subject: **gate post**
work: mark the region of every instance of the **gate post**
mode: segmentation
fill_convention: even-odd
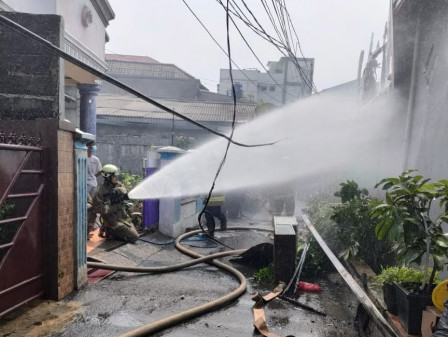
[[[75,145],[75,180],[76,184],[75,189],[75,246],[75,288],[79,289],[82,285],[87,284],[88,280],[87,275],[87,148],[86,143],[91,139],[83,139],[76,140]]]

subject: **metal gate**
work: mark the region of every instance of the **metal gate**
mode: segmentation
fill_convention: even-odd
[[[44,205],[43,201],[44,177],[43,153],[39,139],[23,136],[18,137],[12,133],[6,136],[0,130],[0,317],[28,302],[44,294],[45,277],[44,258],[45,254],[44,247]]]

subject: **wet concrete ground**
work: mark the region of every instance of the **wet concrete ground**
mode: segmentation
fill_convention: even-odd
[[[86,286],[62,302],[75,307],[71,320],[49,326],[49,330],[20,335],[18,331],[4,330],[4,326],[0,326],[0,336],[40,336],[63,337],[82,336],[109,337],[118,336],[144,325],[202,304],[222,296],[234,290],[240,284],[234,277],[210,265],[200,264],[180,271],[164,274],[141,274],[125,272],[118,272],[99,282]],[[297,300],[327,314],[326,318],[276,298],[265,307],[267,323],[270,332],[283,336],[289,335],[300,336],[358,336],[353,324],[357,303],[356,299],[339,275],[335,272],[316,280],[302,280],[319,283],[324,290],[320,293],[302,293]],[[251,294],[258,292],[263,295],[274,289],[274,285],[270,288],[256,284],[252,276],[257,270],[228,262],[246,275],[248,283],[247,292],[231,304],[205,315],[155,334],[154,336],[226,336],[230,337],[251,336],[258,336],[252,325],[253,319]],[[161,245],[140,241],[135,245],[126,245],[110,252],[96,251],[94,256],[114,264],[149,266],[159,266],[176,264],[191,259],[176,250],[173,244]],[[217,238],[233,248],[248,248],[263,242],[273,242],[272,234],[255,230],[243,231],[232,231],[231,226],[244,226],[256,228],[272,228],[272,217],[266,210],[251,217],[228,222],[229,231],[216,233]],[[185,246],[203,255],[223,250],[222,246],[213,248],[197,248],[214,245],[204,241],[185,242]],[[145,236],[144,240],[161,243],[167,243],[171,240],[156,233]]]

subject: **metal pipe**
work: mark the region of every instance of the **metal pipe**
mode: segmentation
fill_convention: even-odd
[[[411,79],[409,93],[409,97],[407,111],[407,116],[405,133],[404,146],[403,166],[402,169],[406,171],[409,163],[410,140],[412,131],[413,118],[414,116],[415,93],[417,73],[417,65],[419,49],[420,31],[421,22],[420,15],[420,10],[418,10],[417,15],[417,21],[415,37],[413,56],[412,67]]]
[[[0,144],[0,149],[10,150],[23,151],[42,151],[42,147],[24,145],[16,144]]]

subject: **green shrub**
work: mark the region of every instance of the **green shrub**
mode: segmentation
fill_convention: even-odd
[[[302,275],[310,277],[314,277],[321,273],[332,269],[332,265],[326,255],[317,242],[312,238],[306,255],[304,264],[302,270]],[[299,238],[297,254],[296,259],[296,265],[300,261],[305,244],[308,240],[308,238]]]
[[[128,192],[130,191],[140,183],[141,183],[143,179],[142,177],[138,175],[134,175],[128,172],[121,170],[120,169],[120,173],[118,179],[124,186],[127,190]],[[143,204],[142,200],[131,200],[134,206],[132,207],[134,207],[133,211],[138,211],[142,212],[143,208]]]
[[[273,265],[268,265],[270,266],[261,269],[254,275],[254,279],[258,282],[264,284],[269,284],[274,283],[275,279],[274,270]]]
[[[141,176],[132,174],[126,171],[124,171],[120,170],[120,173],[118,179],[125,187],[128,191],[132,190],[135,187],[140,183],[141,183],[143,179]]]
[[[375,277],[375,283],[381,286],[387,283],[391,283],[396,282],[400,284],[405,286],[409,284],[413,284],[415,283],[419,285],[424,281],[425,276],[424,267],[417,269],[409,267],[390,267],[383,269],[381,273]],[[438,273],[436,272],[434,280],[434,283],[439,283]],[[431,267],[428,274],[431,274],[432,270]]]
[[[395,255],[390,253],[391,249],[389,241],[379,241],[374,234],[375,223],[371,218],[371,207],[380,203],[379,200],[369,197],[367,190],[359,188],[356,182],[348,180],[346,183],[341,183],[339,191],[335,192],[333,196],[329,195],[316,194],[306,202],[307,207],[304,211],[313,223],[316,229],[324,239],[331,250],[342,259],[359,258],[364,260],[375,272],[379,272],[382,265],[391,265],[395,264]],[[339,202],[336,197],[340,197],[343,202]],[[318,263],[323,262],[323,260],[315,262]]]

